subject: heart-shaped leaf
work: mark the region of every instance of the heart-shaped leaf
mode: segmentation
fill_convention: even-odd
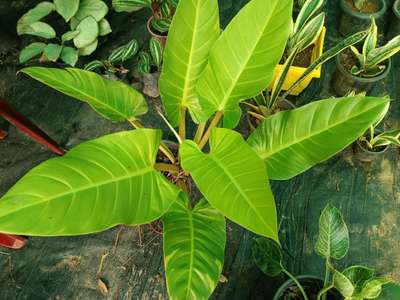
[[[281,274],[283,269],[282,264],[282,256],[280,246],[274,240],[270,239],[260,238],[254,239],[252,250],[253,258],[257,266],[267,275],[273,277],[277,276]]]
[[[356,265],[358,266],[352,266],[345,269],[342,273],[345,276],[351,281],[354,287],[354,294],[359,294],[363,288],[364,285],[368,280],[373,278],[375,272],[374,269],[369,268],[364,266]]]
[[[180,151],[181,163],[184,170],[190,173],[199,189],[212,206],[216,208],[228,218],[249,230],[266,237],[271,238],[278,242],[277,220],[275,203],[265,168],[262,161],[247,144],[239,133],[227,129],[215,128],[212,132],[210,142],[210,154],[203,153],[195,143],[187,140],[182,143]]]
[[[69,22],[72,17],[77,13],[79,6],[79,0],[67,0],[69,1],[61,0],[54,0],[55,7],[57,12],[63,17],[66,22]]]
[[[146,129],[142,129],[108,135],[95,140],[84,143],[69,151],[65,156],[48,160],[32,170],[19,181],[5,196],[0,199],[0,232],[41,236],[58,236],[87,234],[101,231],[119,224],[134,225],[151,222],[163,215],[176,200],[180,192],[178,188],[172,184],[160,173],[154,169],[154,165],[161,137],[161,131]]]
[[[333,276],[333,284],[336,289],[340,292],[343,297],[350,299],[353,295],[354,291],[354,287],[352,283],[346,276],[341,273],[337,271],[336,270]]]
[[[224,127],[234,128],[239,121],[241,112],[238,104],[242,101],[257,95],[268,86],[275,72],[275,67],[281,58],[285,48],[291,25],[293,0],[251,0],[229,24],[215,44],[210,53],[208,64],[197,85],[197,89],[200,99],[200,103],[208,117],[217,111],[224,111]]]
[[[164,242],[164,259],[168,292],[169,298],[178,300],[183,299],[208,299],[218,283],[223,266],[226,235],[225,218],[217,210],[213,208],[203,199],[192,209],[189,208],[189,204],[187,196],[182,193],[180,199],[176,201],[167,213],[163,216],[164,232],[163,236]]]
[[[26,47],[20,52],[19,59],[20,63],[24,63],[31,59],[32,58],[42,53],[43,49],[47,46],[46,45],[45,43],[36,42],[30,44]]]
[[[103,116],[109,119],[117,121],[121,121],[134,118],[147,112],[147,105],[142,94],[127,85],[118,81],[107,80],[95,73],[73,68],[68,68],[64,70],[53,68],[31,67],[20,70],[22,72],[39,81],[65,94],[81,101],[87,102],[94,109]]]
[[[265,162],[270,179],[283,180],[289,179],[307,170],[316,164],[326,160],[349,145],[365,133],[367,129],[385,115],[389,106],[389,99],[358,96],[335,99],[329,99],[314,102],[294,110],[282,112],[269,117],[253,132],[247,141]]]
[[[328,204],[324,209],[320,216],[319,225],[319,234],[318,239],[316,245],[316,250],[318,254],[327,259],[333,258],[334,259],[341,259],[346,255],[349,248],[349,233],[345,222],[339,210],[330,204]]]

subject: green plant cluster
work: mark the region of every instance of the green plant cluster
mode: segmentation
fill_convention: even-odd
[[[392,281],[375,275],[375,270],[366,266],[358,265],[347,267],[343,271],[339,271],[334,265],[332,260],[340,260],[345,257],[349,249],[350,242],[348,229],[340,211],[329,203],[324,209],[321,214],[319,222],[319,234],[315,249],[318,255],[325,259],[326,271],[324,287],[319,291],[317,300],[321,300],[325,297],[329,290],[335,289],[342,295],[345,300],[354,300],[375,299],[379,297],[383,287]],[[304,299],[308,299],[305,289],[295,277],[283,266],[281,250],[279,244],[272,240],[263,238],[259,238],[255,240],[253,247],[253,256],[256,263],[261,270],[266,274],[273,277],[277,276],[283,273],[290,277],[300,290]]]
[[[152,29],[154,29],[159,33],[164,33],[168,32],[172,19],[175,10],[178,4],[179,0],[113,0],[112,3],[114,9],[118,12],[131,12],[139,10],[143,8],[151,9],[152,14],[152,18],[151,23]]]
[[[139,71],[146,74],[151,72],[153,66],[159,69],[162,63],[163,49],[161,42],[157,39],[152,37],[149,41],[148,49],[143,49],[139,52],[139,42],[135,39],[131,40],[130,42],[115,49],[106,60],[94,60],[85,65],[84,69],[90,71],[100,70],[110,74],[121,73],[127,73],[130,71],[124,67],[124,63],[134,59],[137,64]]]
[[[40,61],[50,61],[54,62],[60,59],[67,64],[73,66],[77,63],[79,56],[84,56],[89,55],[95,51],[97,47],[99,37],[107,35],[112,31],[110,25],[105,17],[108,12],[108,7],[102,0],[54,0],[53,2],[45,1],[41,2],[35,7],[27,12],[18,20],[17,27],[17,31],[18,35],[32,35],[46,40],[46,42],[34,42],[30,44],[21,51],[19,59],[20,63],[24,63],[41,54]],[[54,12],[58,13],[69,26],[70,30],[64,33],[59,38],[54,28],[42,20]]]

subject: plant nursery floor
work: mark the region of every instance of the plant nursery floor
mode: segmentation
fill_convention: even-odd
[[[285,263],[294,274],[311,274],[323,276],[323,262],[316,256],[313,246],[317,236],[319,214],[328,201],[341,209],[351,231],[351,248],[346,258],[340,263],[339,267],[349,264],[365,264],[375,267],[379,273],[387,275],[400,282],[400,158],[398,150],[392,149],[371,164],[362,164],[353,158],[350,147],[328,161],[289,181],[273,183],[279,211],[281,241],[286,253]],[[133,228],[121,226],[100,234],[68,238],[30,238],[26,247],[19,251],[0,250],[0,299],[160,299],[167,299],[163,271],[162,248],[162,236],[154,232],[147,226]],[[65,147],[69,148],[89,139],[129,128],[128,124],[116,124],[102,119],[88,107],[21,75],[16,76],[17,66],[12,58],[19,42],[12,37],[8,37],[7,50],[0,49],[0,95],[4,96],[23,113],[29,117]],[[270,279],[257,270],[252,260],[250,248],[254,235],[229,222],[229,233],[223,277],[211,299],[271,299],[276,288],[286,278]],[[47,150],[32,141],[14,128],[9,127],[9,138],[0,142],[0,196],[4,194],[18,179],[34,166],[52,156]],[[388,126],[399,126],[400,106],[397,98],[400,91],[400,78],[396,77],[400,62],[396,58],[395,71],[387,81],[379,85],[371,94],[376,95],[389,94],[392,99],[391,116],[385,121]],[[311,86],[299,99],[298,103],[331,97],[330,82],[334,69],[334,63],[330,62],[324,69],[322,80],[313,82]],[[337,12],[332,9],[328,17],[326,48],[337,43]],[[238,4],[231,1],[222,1],[226,19],[230,17]],[[108,286],[108,293],[102,297],[98,284],[98,277]],[[148,124],[160,121],[153,114],[143,121]],[[339,2],[333,1],[329,5],[333,7]],[[148,101],[157,103],[157,98]]]

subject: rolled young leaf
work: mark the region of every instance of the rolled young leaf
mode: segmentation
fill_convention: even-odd
[[[180,197],[163,217],[163,230],[164,260],[168,293],[171,300],[192,299],[204,300],[208,299],[218,283],[224,262],[224,256],[226,237],[226,231],[225,218],[217,210],[213,208],[203,199],[192,209],[189,208],[189,200],[186,195],[182,193]]]
[[[195,89],[197,81],[206,65],[210,50],[217,39],[220,33],[218,9],[218,2],[215,0],[196,0],[192,1],[180,1],[176,11],[169,31],[168,40],[164,53],[164,63],[160,79],[160,94],[169,120],[173,126],[177,126],[180,119],[181,107],[188,107],[195,121],[199,122],[201,118],[201,109]]]
[[[87,234],[101,231],[119,224],[136,225],[150,222],[162,216],[177,198],[180,191],[176,186],[172,184],[160,173],[154,169],[154,165],[161,137],[161,131],[146,129],[141,129],[108,135],[82,144],[69,151],[65,156],[48,160],[32,170],[19,181],[5,196],[0,199],[0,231],[6,233],[43,236],[63,236]]]
[[[201,76],[197,85],[197,92],[200,98],[200,103],[207,116],[211,116],[214,112],[219,111],[224,112],[224,126],[230,128],[235,127],[239,121],[241,112],[238,104],[244,100],[254,97],[267,87],[273,78],[276,66],[281,58],[285,48],[291,24],[293,0],[251,0],[229,24],[215,44],[211,51],[207,67]]]
[[[319,222],[319,234],[318,239],[316,245],[316,252],[320,255],[326,259],[341,259],[346,255],[349,248],[349,233],[345,222],[339,210],[331,205],[329,203],[325,208],[321,214]]]
[[[343,98],[331,99],[316,101],[297,109],[279,113],[267,118],[249,137],[248,142],[264,161],[266,165],[269,177],[276,180],[284,180],[289,179],[307,170],[317,164],[326,160],[349,145],[358,138],[372,125],[382,118],[387,112],[389,105],[389,99],[359,96],[352,96]]]
[[[239,133],[226,129],[214,128],[211,135],[210,144],[210,154],[203,153],[195,143],[187,140],[182,143],[180,151],[181,163],[184,170],[190,173],[193,179],[204,196],[212,206],[216,208],[228,218],[249,230],[266,237],[273,239],[279,243],[278,236],[276,208],[274,198],[268,180],[267,173],[262,161],[247,144]]]
[[[147,112],[147,105],[142,94],[130,87],[118,81],[107,80],[95,73],[83,70],[72,68],[68,68],[64,70],[53,68],[31,67],[20,70],[22,72],[39,81],[67,95],[79,100],[87,103],[95,110],[104,117],[116,121],[122,121],[140,116]]]

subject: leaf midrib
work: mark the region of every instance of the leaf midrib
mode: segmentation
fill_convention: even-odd
[[[186,295],[186,299],[190,299],[189,295],[190,295],[191,288],[192,282],[192,278],[194,259],[194,230],[193,225],[194,227],[192,211],[187,211],[189,225],[190,243],[190,251],[189,270],[188,281]]]
[[[306,140],[330,130],[331,129],[337,126],[343,125],[344,123],[348,121],[356,118],[363,114],[367,113],[372,110],[376,108],[377,107],[372,108],[355,115],[352,117],[345,120],[342,119],[340,122],[333,123],[331,126],[326,127],[322,130],[317,131],[313,134],[308,135],[291,143],[287,143],[286,146],[276,148],[276,150],[268,152],[266,151],[259,152],[259,156],[264,160],[265,160],[270,157],[277,153],[282,151],[285,149],[292,147],[294,145],[300,144]]]

